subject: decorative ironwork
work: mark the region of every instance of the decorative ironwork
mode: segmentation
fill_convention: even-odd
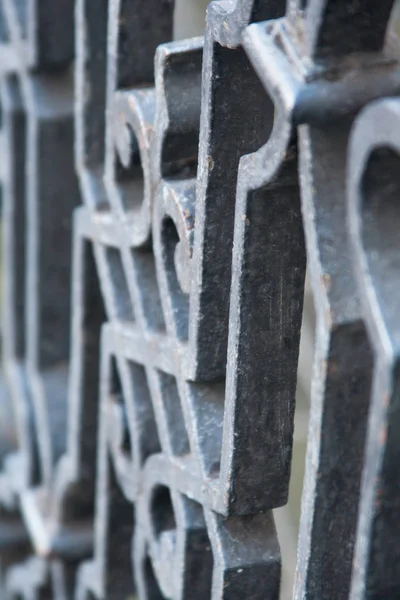
[[[317,314],[317,341],[294,599],[395,599],[400,593],[399,557],[397,402],[398,326],[394,292],[398,289],[397,179],[400,145],[398,100],[400,81],[398,41],[386,33],[393,1],[347,0],[217,0],[208,6],[204,38],[173,41],[173,0],[0,0],[0,98],[2,110],[3,270],[3,342],[4,406],[13,405],[16,440],[5,438],[0,486],[0,541],[4,598],[98,598],[250,600],[279,598],[281,558],[272,510],[287,503],[291,461],[297,368],[307,254]]]

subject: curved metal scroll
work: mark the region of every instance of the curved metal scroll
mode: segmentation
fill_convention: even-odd
[[[398,328],[395,308],[390,299],[398,281],[398,262],[396,249],[398,234],[395,225],[397,210],[397,166],[399,162],[399,103],[393,99],[375,103],[365,110],[358,119],[352,135],[349,160],[349,223],[353,241],[354,262],[363,304],[363,314],[374,356],[373,377],[371,385],[371,401],[357,536],[351,598],[395,597],[400,591],[400,580],[398,574],[398,520],[399,510],[397,462],[400,450],[397,433],[397,398]],[[380,129],[370,126],[379,119]]]

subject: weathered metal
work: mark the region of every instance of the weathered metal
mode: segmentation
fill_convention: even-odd
[[[307,254],[317,314],[317,341],[294,599],[396,598],[400,593],[399,577],[397,395],[397,220],[398,101],[380,99],[400,93],[398,41],[385,34],[393,2],[361,0],[218,0],[208,5],[204,38],[173,41],[173,0],[1,0],[0,89],[3,143],[3,360],[5,389],[14,409],[16,441],[4,448],[0,481],[0,551],[3,568],[2,595],[11,598],[125,598],[136,593],[139,599],[251,600],[279,598],[281,558],[272,510],[287,503],[291,462],[297,369]]]

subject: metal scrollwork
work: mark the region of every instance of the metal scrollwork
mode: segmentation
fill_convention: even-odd
[[[398,576],[397,376],[397,185],[400,72],[398,42],[386,32],[394,1],[272,0],[218,0],[208,4],[204,37],[174,41],[174,0],[0,0],[0,78],[3,221],[3,406],[13,408],[12,433],[1,448],[0,517],[1,592],[5,598],[107,599],[136,596],[142,600],[279,600],[281,558],[273,511],[287,503],[291,467],[298,360],[307,261],[317,315],[315,358],[294,599],[396,598],[400,588]]]

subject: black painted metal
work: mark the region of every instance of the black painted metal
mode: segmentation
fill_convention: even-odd
[[[12,404],[14,436],[4,442],[0,480],[0,545],[3,598],[114,599],[135,595],[142,600],[276,600],[279,596],[281,559],[272,510],[287,502],[291,462],[296,378],[307,254],[317,314],[317,341],[294,599],[397,599],[400,595],[398,380],[399,343],[396,295],[399,284],[398,170],[400,147],[400,109],[395,97],[400,91],[398,40],[385,34],[393,1],[359,0],[217,0],[208,5],[205,37],[173,42],[173,0],[1,0],[0,99],[2,112],[3,270],[3,345],[4,403]]]

